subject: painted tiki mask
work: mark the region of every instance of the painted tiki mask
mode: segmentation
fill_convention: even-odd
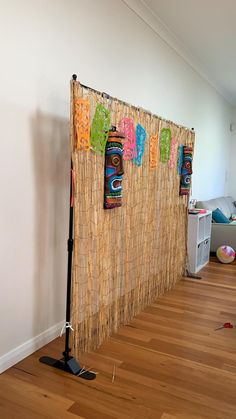
[[[193,151],[192,147],[184,146],[183,149],[183,159],[181,172],[180,185],[180,195],[189,195],[191,186],[192,165],[193,155]]]
[[[110,131],[106,144],[105,153],[105,168],[104,191],[104,209],[110,209],[122,206],[122,178],[124,173],[123,166],[123,146],[124,136],[117,131]]]

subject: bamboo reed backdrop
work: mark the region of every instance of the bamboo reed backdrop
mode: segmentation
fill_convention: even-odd
[[[188,197],[179,196],[180,177],[177,173],[177,160],[172,168],[158,160],[157,168],[150,168],[150,136],[157,134],[159,139],[162,127],[169,127],[178,144],[182,144],[194,146],[194,132],[169,121],[164,120],[143,110],[97,92],[89,88],[82,87],[78,81],[71,81],[71,140],[74,175],[74,235],[72,321],[74,332],[72,336],[72,350],[77,357],[81,351],[94,350],[121,325],[128,323],[131,319],[163,293],[171,288],[181,278],[185,271],[186,259],[187,213]],[[118,127],[121,119],[127,116],[133,118],[135,122],[143,125],[148,135],[145,147],[142,166],[138,167],[130,161],[124,161],[124,173],[122,185],[123,201],[122,207],[104,211],[104,157],[91,151],[76,151],[74,145],[74,102],[75,98],[87,98],[90,103],[90,120],[92,120],[97,103],[101,103],[111,111],[111,123]]]

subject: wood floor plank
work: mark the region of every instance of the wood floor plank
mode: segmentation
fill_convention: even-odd
[[[31,416],[38,415],[43,418],[55,418],[56,414],[58,418],[69,419],[74,418],[67,410],[73,405],[73,401],[57,395],[56,393],[46,391],[38,386],[27,383],[24,381],[6,374],[2,374],[0,377],[0,383],[2,390],[0,398],[1,404],[6,406],[10,402],[14,393],[14,404],[18,406],[19,411],[26,406],[29,411]]]
[[[236,419],[236,328],[215,331],[216,327],[229,320],[236,325],[236,263],[229,265],[220,264],[216,258],[212,258],[208,266],[201,271],[201,281],[186,277],[170,291],[141,313],[128,325],[121,328],[95,352],[81,355],[79,363],[98,372],[96,380],[89,382],[46,366],[39,362],[39,356],[46,355],[59,358],[63,349],[63,339],[57,339],[4,373],[0,377],[0,419],[73,419],[232,419]]]

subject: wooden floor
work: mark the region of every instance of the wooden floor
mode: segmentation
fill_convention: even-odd
[[[148,308],[127,326],[123,328],[96,352],[81,358],[82,364],[98,372],[96,380],[89,382],[58,371],[39,363],[39,356],[47,354],[58,358],[63,348],[62,339],[57,339],[46,347],[21,362],[0,376],[0,419],[37,419],[41,418],[90,419],[195,419],[199,418],[228,419],[236,419],[236,329],[213,330],[223,322],[230,321],[236,324],[236,265],[221,265],[213,258],[210,263],[201,273],[202,279],[183,280],[174,289]]]

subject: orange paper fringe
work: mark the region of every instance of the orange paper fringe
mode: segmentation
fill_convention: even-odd
[[[87,150],[87,152],[90,148],[90,104],[89,100],[81,98],[77,98],[74,102],[74,116],[75,138],[75,149],[80,150]]]
[[[150,168],[156,168],[158,164],[158,137],[157,135],[153,135],[151,136],[150,137]]]

